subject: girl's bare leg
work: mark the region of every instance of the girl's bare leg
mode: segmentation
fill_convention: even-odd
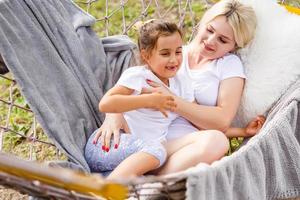
[[[107,178],[108,179],[116,179],[125,178],[143,175],[143,174],[157,168],[159,166],[160,162],[159,160],[152,155],[142,152],[138,152],[131,155],[121,162],[113,171]]]
[[[159,175],[177,172],[188,168],[196,165],[201,162],[204,162],[209,164],[213,162],[222,158],[229,148],[229,142],[226,136],[222,132],[215,130],[206,130],[192,133],[180,138],[170,141],[165,144],[168,156],[166,163],[158,169],[153,172]]]

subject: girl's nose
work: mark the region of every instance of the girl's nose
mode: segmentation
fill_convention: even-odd
[[[176,55],[172,55],[170,59],[170,63],[174,64],[178,64],[178,61]]]

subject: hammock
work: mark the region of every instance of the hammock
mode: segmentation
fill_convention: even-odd
[[[77,170],[90,172],[83,156],[84,146],[88,137],[101,123],[103,119],[103,114],[97,112],[97,105],[103,93],[115,83],[122,71],[133,63],[135,45],[127,36],[114,36],[103,38],[100,41],[90,27],[95,22],[94,18],[77,7],[73,2],[66,0],[50,0],[46,1],[38,0],[8,0],[0,2],[0,21],[1,27],[0,40],[0,66],[1,72],[6,72],[8,68],[13,74],[37,119],[54,144],[68,156],[68,162],[51,163],[57,167],[50,168],[3,155],[0,156],[1,184],[29,194],[36,197],[64,199],[76,198],[81,199],[96,199],[100,196],[110,199],[122,199],[128,190],[128,197],[136,198],[145,197],[180,199],[249,199],[259,199],[290,198],[300,196],[300,164],[298,160],[300,153],[299,143],[300,137],[298,124],[300,123],[298,113],[300,92],[299,81],[293,84],[270,111],[265,125],[260,134],[256,136],[237,152],[210,165],[201,164],[183,172],[160,177],[145,177],[111,183],[105,181],[100,177],[96,177],[77,172]],[[76,170],[76,172],[60,168],[56,166],[67,166]],[[6,131],[10,128],[1,125],[1,130]],[[187,1],[185,9],[189,9],[191,2]],[[2,100],[3,102],[15,107],[13,103]],[[126,33],[132,24],[127,27],[123,27]],[[284,184],[278,183],[279,179]],[[145,16],[143,12],[141,18]],[[185,14],[181,13],[183,18]]]

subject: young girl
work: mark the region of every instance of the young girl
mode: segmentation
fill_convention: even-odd
[[[122,134],[121,139],[120,148],[116,145],[114,149],[110,149],[103,143],[98,142],[95,149],[90,146],[96,132],[91,136],[85,150],[85,157],[92,171],[102,171],[114,170],[107,178],[118,178],[134,176],[138,176],[162,166],[166,159],[166,151],[163,145],[166,139],[166,133],[171,122],[178,116],[174,113],[168,111],[174,111],[176,105],[172,96],[159,93],[155,93],[140,95],[143,88],[148,87],[147,80],[155,80],[166,87],[175,94],[188,101],[193,102],[193,91],[184,75],[175,75],[181,66],[182,56],[182,37],[181,32],[176,24],[171,23],[158,20],[151,20],[143,25],[140,29],[140,35],[138,41],[141,58],[145,64],[144,66],[138,66],[127,69],[122,75],[115,86],[106,93],[99,103],[99,108],[101,112],[110,113],[123,113],[126,120],[131,131],[130,134]]]
[[[153,92],[159,91],[167,95],[173,95],[177,106],[174,112],[181,116],[175,119],[169,127],[165,145],[168,155],[167,163],[155,172],[159,174],[165,174],[179,171],[195,165],[201,162],[210,163],[221,158],[228,151],[228,142],[223,133],[228,137],[243,137],[252,136],[257,133],[262,126],[265,120],[264,116],[259,116],[248,124],[247,128],[229,128],[238,108],[243,90],[245,78],[244,69],[241,61],[234,53],[240,48],[245,47],[252,39],[254,35],[256,24],[256,17],[252,8],[243,4],[236,0],[222,0],[217,3],[205,13],[201,21],[197,34],[191,43],[183,47],[183,61],[179,74],[186,74],[189,78],[189,84],[194,85],[195,99],[197,104],[189,102],[177,96],[158,83],[154,79],[147,82],[154,87]],[[122,115],[108,114],[99,132],[95,135],[94,140],[97,141],[99,137],[106,143],[111,140],[111,136],[118,138],[118,130],[122,127],[126,127],[126,121],[122,119]]]

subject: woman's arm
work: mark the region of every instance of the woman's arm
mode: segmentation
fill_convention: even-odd
[[[249,122],[245,128],[238,128],[230,127],[225,133],[226,136],[230,138],[237,137],[249,137],[253,136],[257,133],[259,132],[259,131],[262,127],[266,119],[264,116],[260,115]]]
[[[175,97],[175,101],[177,105],[175,112],[184,117],[200,129],[216,129],[225,132],[229,128],[238,108],[242,94],[244,85],[244,79],[236,77],[232,78],[226,79],[220,82],[218,97],[216,106],[208,106],[191,103],[186,101],[179,97]]]
[[[115,86],[107,92],[103,97],[99,103],[99,111],[107,113],[120,113],[138,109],[143,108],[150,108],[161,111],[167,118],[167,114],[166,110],[174,110],[176,105],[172,96],[162,94],[157,92],[155,93],[139,95],[131,95],[133,92],[133,90],[122,86]]]

